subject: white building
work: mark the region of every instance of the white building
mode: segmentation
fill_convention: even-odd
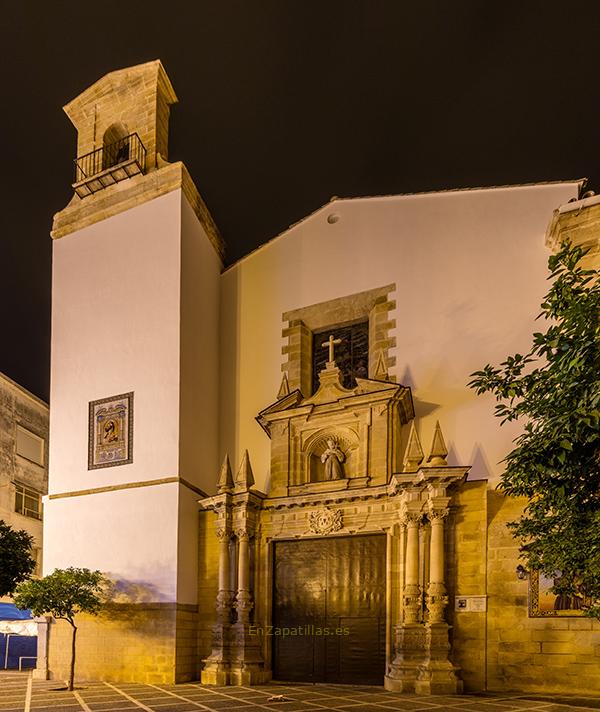
[[[42,531],[42,496],[47,493],[48,481],[48,405],[8,377],[0,373],[0,519],[15,529],[24,530],[34,538],[33,550],[38,566],[36,571],[41,573]]]

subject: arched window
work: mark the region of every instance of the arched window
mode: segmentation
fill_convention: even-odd
[[[105,132],[103,137],[102,170],[109,168],[129,159],[130,155],[130,138],[128,129],[123,123],[120,122],[111,124]]]

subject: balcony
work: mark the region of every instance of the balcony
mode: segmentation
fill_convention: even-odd
[[[75,181],[72,185],[79,198],[84,198],[121,181],[145,172],[146,162],[146,150],[137,133],[133,133],[116,141],[75,159]]]

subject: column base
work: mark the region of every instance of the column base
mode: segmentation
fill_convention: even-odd
[[[219,621],[212,627],[212,651],[209,657],[203,659],[204,667],[201,673],[201,680],[202,684],[223,686],[229,684],[231,653],[231,624],[222,622],[224,615],[221,611]]]
[[[445,662],[427,663],[420,671],[414,687],[415,693],[421,695],[438,695],[461,694],[463,691],[463,682],[457,676],[458,668],[456,668],[448,661]]]
[[[448,658],[450,648],[448,635],[449,627],[447,623],[433,623],[425,626],[425,640],[427,653],[425,661],[420,667],[415,686],[415,692],[422,695],[453,694],[461,694],[464,685],[458,675],[459,668],[453,665]]]
[[[205,665],[201,673],[201,683],[208,685],[225,686],[230,685],[239,686],[264,684],[270,681],[272,676],[270,670],[266,669],[261,650],[261,642],[258,635],[250,635],[248,623],[239,622],[231,625],[216,624],[213,629],[213,653],[204,660]]]
[[[201,672],[201,684],[206,685],[225,686],[230,684],[230,664],[226,662],[207,661],[204,668]]]
[[[426,659],[426,631],[424,625],[417,623],[408,623],[395,627],[395,653],[394,658],[384,679],[384,686],[387,690],[406,693],[414,693],[419,672]]]
[[[264,670],[264,664],[246,663],[239,663],[233,662],[231,668],[229,684],[237,686],[249,686],[267,684],[271,679],[271,672]]]

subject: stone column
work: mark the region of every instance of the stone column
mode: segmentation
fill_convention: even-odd
[[[261,640],[257,626],[250,624],[251,612],[254,606],[250,584],[250,533],[246,527],[237,529],[235,533],[238,541],[238,559],[237,563],[238,581],[237,593],[234,606],[237,612],[237,622],[232,626],[233,638],[233,656],[231,670],[231,685],[253,685],[266,683],[270,676],[265,667],[261,651]]]
[[[237,569],[238,573],[237,592],[235,605],[238,615],[238,623],[248,624],[250,620],[250,613],[253,607],[253,603],[250,588],[250,564],[249,541],[249,533],[245,530],[237,530],[236,534],[238,542],[238,565]]]
[[[403,602],[403,623],[408,624],[417,623],[421,610],[421,590],[419,584],[419,526],[422,518],[420,514],[410,513],[405,513],[403,522],[406,527],[406,551],[405,580]]]
[[[439,498],[435,500],[430,500],[428,516],[431,523],[430,556],[430,572],[427,590],[427,603],[428,617],[425,640],[426,656],[424,664],[420,667],[414,691],[418,694],[454,694],[462,692],[462,682],[457,675],[458,669],[450,661],[449,627],[445,620],[444,612],[448,602],[445,585],[444,521],[448,514],[448,498]]]
[[[228,624],[231,622],[231,612],[233,600],[233,595],[230,577],[230,547],[231,537],[229,532],[223,528],[216,531],[219,542],[219,568],[218,583],[217,606],[217,621]]]
[[[430,555],[430,569],[429,584],[427,590],[427,606],[430,624],[445,623],[444,612],[448,602],[445,585],[445,562],[444,539],[444,520],[448,513],[447,509],[432,510],[428,513],[431,524]]]
[[[425,629],[420,619],[422,602],[419,580],[419,528],[422,518],[420,511],[404,511],[401,521],[405,528],[406,547],[404,557],[403,616],[402,623],[396,627],[394,656],[384,680],[385,689],[398,692],[414,692],[419,669],[424,660],[425,646]]]

